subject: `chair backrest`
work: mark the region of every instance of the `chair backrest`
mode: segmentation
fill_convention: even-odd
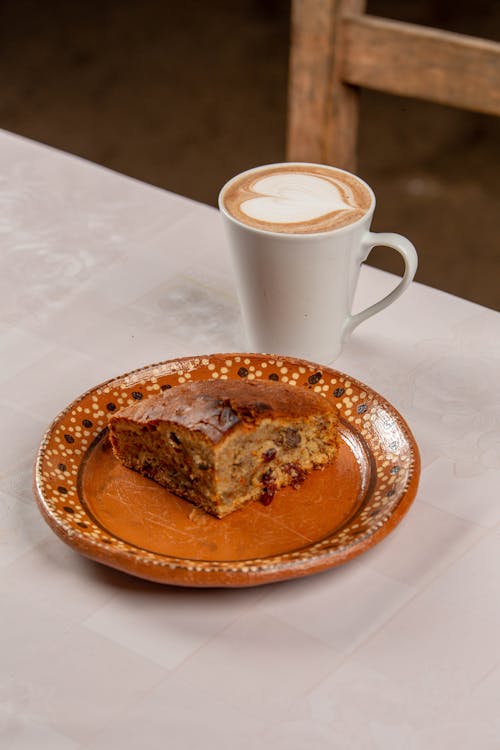
[[[288,108],[287,155],[288,161],[306,161],[331,164],[353,171],[356,167],[358,104],[359,87],[363,87],[500,116],[500,44],[475,37],[364,15],[366,0],[293,0]]]

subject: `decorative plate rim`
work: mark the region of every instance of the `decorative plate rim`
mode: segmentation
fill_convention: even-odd
[[[392,404],[369,386],[347,374],[330,367],[284,355],[257,353],[228,352],[175,358],[139,367],[108,379],[79,395],[57,414],[43,435],[34,464],[33,488],[36,500],[43,517],[53,531],[64,541],[79,552],[92,559],[136,576],[159,582],[199,586],[247,586],[306,575],[338,565],[360,554],[380,541],[398,524],[413,502],[417,490],[420,472],[420,458],[417,444],[406,421]],[[106,428],[106,415],[99,406],[93,411],[100,416],[96,420],[82,419],[90,425],[88,429],[70,433],[71,426],[64,436],[72,446],[81,436],[76,460],[70,447],[65,447],[74,466],[74,480],[68,479],[54,491],[52,482],[47,482],[47,465],[53,465],[49,458],[54,439],[62,442],[57,432],[65,429],[64,420],[90,399],[97,404],[97,396],[121,388],[130,403],[142,393],[132,388],[147,387],[157,391],[173,386],[169,384],[158,385],[158,378],[183,382],[204,367],[209,371],[214,362],[230,362],[232,367],[243,362],[235,376],[262,379],[250,373],[244,363],[254,370],[258,359],[262,369],[271,363],[279,369],[298,368],[294,376],[296,384],[321,390],[323,395],[340,393],[338,400],[351,388],[351,394],[336,402],[340,412],[351,424],[352,429],[370,445],[370,420],[365,416],[369,409],[368,403],[383,407],[406,440],[407,454],[406,465],[401,470],[404,480],[395,492],[396,473],[386,496],[395,499],[387,502],[388,509],[378,514],[376,524],[368,523],[364,534],[354,533],[355,541],[331,546],[333,540],[343,534],[353,519],[346,521],[325,538],[312,542],[299,550],[236,561],[197,560],[148,551],[114,537],[112,532],[89,532],[76,525],[84,507],[74,490],[79,480],[79,471],[90,448]],[[353,417],[351,409],[343,409],[342,404],[350,403],[353,387],[366,396]],[[230,367],[221,366],[220,378],[226,377]],[[327,390],[322,373],[328,376],[330,383]],[[69,514],[68,519],[58,511],[64,507]],[[292,382],[283,374],[278,380]],[[336,390],[331,387],[337,383],[343,383]],[[89,440],[81,439],[82,431]],[[64,491],[62,498],[55,493]],[[68,505],[60,505],[67,498]]]

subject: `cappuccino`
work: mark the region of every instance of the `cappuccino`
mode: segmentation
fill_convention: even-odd
[[[367,185],[353,175],[338,169],[321,165],[295,164],[291,163],[258,168],[244,173],[230,181],[222,192],[221,204],[231,217],[248,226],[256,229],[285,234],[313,234],[331,231],[355,223],[367,213],[373,204],[372,194]]]

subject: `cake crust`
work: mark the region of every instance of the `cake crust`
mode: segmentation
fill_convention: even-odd
[[[218,443],[239,424],[255,425],[265,419],[306,419],[319,413],[330,414],[333,410],[331,404],[314,392],[307,389],[280,384],[250,381],[212,380],[186,383],[124,408],[110,419],[111,425],[118,419],[128,419],[143,425],[168,421],[200,433],[214,443]]]

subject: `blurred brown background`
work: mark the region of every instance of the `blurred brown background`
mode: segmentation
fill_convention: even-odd
[[[84,157],[118,171],[215,206],[219,188],[227,178],[247,167],[284,159],[290,3],[286,0],[182,0],[91,0],[75,3],[52,0],[0,0],[0,127]],[[362,95],[359,172],[375,189],[379,200],[373,229],[402,232],[414,241],[420,256],[419,281],[500,310],[500,257],[498,235],[500,119],[367,91]],[[498,40],[500,36],[500,4],[496,0],[452,1],[431,0],[403,3],[393,0],[368,0],[368,13]],[[371,257],[372,264],[398,272],[399,264],[388,251],[376,250]]]

